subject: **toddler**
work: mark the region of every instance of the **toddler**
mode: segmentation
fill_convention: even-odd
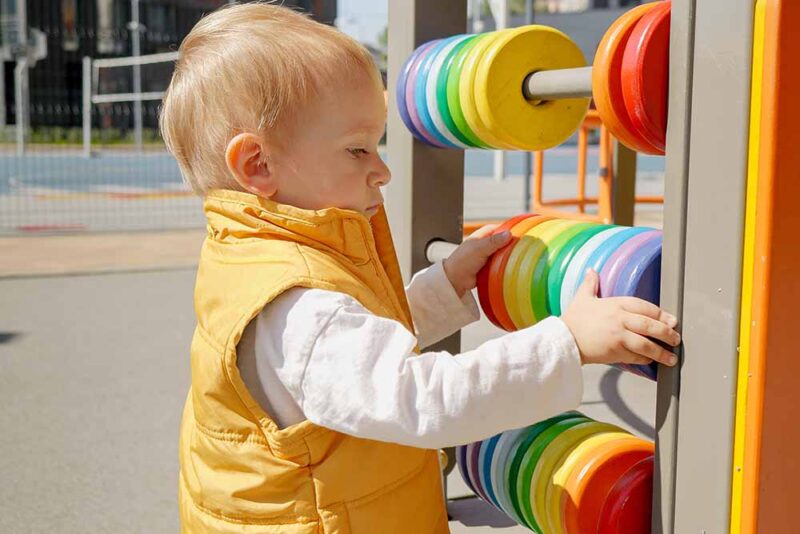
[[[348,36],[283,7],[258,2],[224,8],[202,19],[186,38],[160,115],[163,136],[189,184],[202,196],[209,225],[198,268],[195,298],[197,325],[191,348],[191,383],[180,434],[180,517],[185,532],[266,533],[420,533],[449,531],[436,449],[479,440],[578,407],[582,394],[582,363],[675,363],[674,356],[652,340],[677,345],[676,319],[640,299],[597,299],[597,274],[590,273],[568,310],[533,327],[499,337],[463,354],[419,351],[480,317],[471,293],[480,267],[511,238],[484,228],[459,246],[450,258],[416,274],[404,289],[385,215],[381,190],[392,178],[378,151],[386,114],[380,75],[367,51]]]

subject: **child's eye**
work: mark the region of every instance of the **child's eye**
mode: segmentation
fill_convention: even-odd
[[[348,148],[347,151],[352,155],[356,157],[360,157],[359,156],[368,154],[368,150],[361,148]]]

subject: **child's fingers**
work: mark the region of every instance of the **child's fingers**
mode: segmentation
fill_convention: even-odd
[[[592,298],[596,297],[599,289],[599,275],[592,269],[587,269],[584,280],[576,292],[576,296],[592,297]]]
[[[476,230],[467,237],[467,239],[478,239],[490,235],[494,230],[501,225],[498,223],[491,223],[493,224],[488,224],[481,227]]]
[[[639,315],[631,313],[626,313],[623,317],[623,324],[626,329],[640,335],[656,339],[672,346],[676,346],[680,344],[680,335],[674,330],[662,322],[643,315]]]
[[[677,361],[675,355],[660,346],[654,342],[640,335],[630,332],[625,332],[623,339],[623,346],[628,350],[639,355],[669,366],[673,366]]]
[[[654,304],[638,298],[632,297],[616,297],[610,300],[618,301],[624,310],[635,314],[642,315],[655,319],[665,324],[671,328],[675,328],[678,323],[677,318],[663,310]]]

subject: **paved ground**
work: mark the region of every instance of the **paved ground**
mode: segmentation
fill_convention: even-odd
[[[0,375],[0,468],[5,483],[0,484],[0,532],[104,533],[108,532],[147,533],[177,532],[176,506],[177,434],[179,418],[189,378],[187,353],[194,320],[191,305],[194,270],[178,269],[169,271],[0,280],[0,360],[3,366]],[[592,417],[621,424],[642,435],[652,435],[655,389],[653,383],[600,366],[586,368],[586,387],[582,409]],[[508,532],[525,532],[475,498],[452,503],[454,533],[478,533],[500,528]],[[483,320],[464,330],[464,348],[473,347],[500,332]],[[455,471],[450,478],[450,495],[454,497],[468,494]]]
[[[176,503],[177,437],[179,418],[189,380],[188,347],[193,327],[192,292],[196,255],[204,233],[200,230],[170,232],[0,238],[0,429],[0,532],[122,533],[177,533]],[[599,365],[584,369],[586,387],[581,410],[598,419],[620,424],[640,435],[651,436],[655,401],[655,384]],[[455,470],[448,480],[453,533],[529,532],[470,495]],[[467,182],[465,209],[468,218],[506,217],[520,211],[522,182],[519,178],[499,182],[481,177]],[[501,332],[483,320],[463,330],[463,348],[472,348]],[[662,182],[657,175],[643,175],[638,184],[640,194],[659,194]],[[660,211],[639,211],[638,223],[660,227]],[[555,183],[555,194],[564,194],[572,185],[568,180]]]

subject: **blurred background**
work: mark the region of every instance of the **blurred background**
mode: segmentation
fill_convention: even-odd
[[[158,106],[169,81],[180,41],[203,15],[229,2],[218,0],[0,0],[0,337],[0,532],[178,532],[176,500],[178,423],[189,382],[188,348],[194,326],[192,294],[197,256],[205,225],[200,202],[185,186],[158,133]],[[533,22],[560,28],[579,44],[589,62],[607,26],[638,0],[469,0],[468,31],[478,32]],[[465,220],[503,219],[525,210],[529,204],[530,153],[465,152]],[[589,371],[583,409],[592,416],[619,423],[639,434],[652,437],[653,386],[645,381],[606,368]],[[387,0],[284,0],[283,5],[293,6],[351,35],[367,46],[384,72],[387,52]],[[548,152],[543,163],[550,196],[574,195],[578,150],[572,140]],[[471,508],[459,504],[452,531],[517,530],[478,502]],[[637,194],[661,195],[663,188],[663,158],[640,156],[637,163]],[[469,349],[501,333],[484,319],[464,331],[463,348]],[[598,149],[592,137],[587,155],[587,195],[597,194]],[[468,496],[464,485],[452,480],[451,497]],[[658,211],[637,214],[657,227]]]

